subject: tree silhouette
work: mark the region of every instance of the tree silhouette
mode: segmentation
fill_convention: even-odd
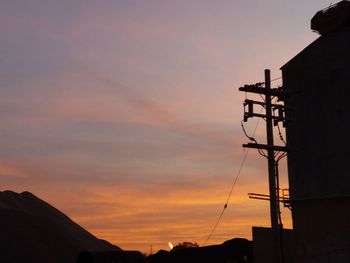
[[[181,242],[183,243],[179,243],[173,247],[172,251],[188,248],[195,248],[200,246],[195,242],[196,243],[188,242]]]

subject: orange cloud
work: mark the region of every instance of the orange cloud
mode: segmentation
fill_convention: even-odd
[[[80,65],[84,79],[75,79],[74,74],[65,73],[60,76],[55,76],[55,80],[59,94],[51,94],[40,108],[44,108],[48,118],[50,117],[54,120],[73,121],[80,121],[102,123],[137,123],[143,125],[160,126],[180,131],[188,135],[227,145],[237,143],[237,139],[231,131],[224,131],[213,125],[210,126],[205,123],[197,122],[185,118],[178,111],[180,108],[169,107],[151,99],[147,95],[140,94],[133,89],[101,74],[89,68]],[[86,82],[86,79],[90,80],[96,88],[92,90],[88,88],[82,87],[82,83]],[[172,101],[172,105],[183,105],[183,98],[178,98]]]
[[[153,184],[149,184],[133,186],[120,185],[92,187],[79,186],[73,191],[45,193],[46,198],[66,213],[74,220],[99,237],[107,240],[125,249],[136,249],[148,252],[152,244],[154,250],[167,249],[167,242],[177,243],[184,241],[198,242],[202,245],[222,209],[228,193],[227,185],[213,180],[198,182]],[[208,244],[220,243],[234,237],[242,237],[251,238],[251,225],[269,225],[268,216],[268,203],[249,200],[246,193],[251,189],[251,185],[241,185],[234,190],[233,195],[222,221]],[[59,199],[57,193],[61,194]]]
[[[26,173],[17,167],[12,165],[4,164],[0,164],[0,177],[13,177],[22,178],[26,177]]]

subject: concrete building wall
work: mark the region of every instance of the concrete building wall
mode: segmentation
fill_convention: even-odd
[[[284,86],[289,95],[285,103],[286,107],[290,109],[286,113],[287,119],[292,119],[286,126],[288,143],[291,150],[288,154],[288,160],[290,180],[290,190],[294,199],[306,199],[330,196],[350,196],[350,70],[350,29],[341,32],[331,33],[318,39],[288,63],[282,69]]]
[[[274,263],[275,261],[274,247],[273,236],[271,228],[261,227],[252,227],[253,239],[253,255],[254,263]],[[294,247],[294,240],[293,231],[289,229],[283,229],[283,243],[284,259],[284,263],[296,263],[294,255],[295,255]]]
[[[349,198],[340,199],[340,198],[335,199],[315,200],[304,202],[296,203],[294,207],[294,213],[297,215],[294,219],[294,223],[296,246],[295,248],[297,260],[296,262],[321,263],[341,263],[350,262],[350,202]]]
[[[350,234],[349,230],[350,222],[350,98],[350,29],[343,29],[336,32],[332,32],[322,36],[282,67],[283,81],[288,96],[285,102],[287,109],[286,116],[289,120],[286,127],[288,148],[289,146],[288,161],[290,192],[292,202],[293,227],[295,232],[297,262],[337,263],[350,262]]]

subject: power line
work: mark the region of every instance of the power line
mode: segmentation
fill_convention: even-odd
[[[233,192],[235,186],[237,182],[242,170],[248,155],[249,149],[244,150],[244,154],[239,168],[231,186],[231,188],[227,198],[224,206],[218,218],[208,236],[204,243],[205,246],[212,236],[220,222],[227,207]],[[256,141],[254,138],[255,134],[259,124],[259,120],[261,119],[257,119],[257,122],[253,132],[253,134],[251,137],[247,135],[247,134],[244,128],[243,123],[242,126],[243,130],[246,136],[252,140]]]
[[[255,138],[248,135],[245,129],[243,122],[243,119],[241,122],[241,126],[244,133],[247,138],[255,143],[257,143],[256,139]]]
[[[276,124],[278,131],[279,139],[285,144],[283,145],[287,145],[286,140],[284,138],[280,128],[279,123],[277,123],[277,126]],[[274,103],[276,103],[277,105],[278,100],[277,96],[276,98],[275,96]],[[275,112],[273,110],[273,116],[275,116]]]
[[[231,188],[224,206],[218,218],[208,236],[204,243],[205,246],[212,236],[219,224],[227,207],[233,192],[235,186],[237,182],[242,170],[246,160],[249,151],[249,147],[248,149],[246,149],[243,156],[242,161],[235,177],[231,186]],[[242,129],[244,133],[247,138],[255,143],[257,143],[257,142],[254,137],[258,126],[260,118],[258,118],[256,125],[253,132],[253,135],[251,136],[248,135],[243,124],[243,122],[241,122]],[[283,76],[270,80],[270,82],[276,81],[283,78],[281,77]],[[259,150],[259,154],[264,155],[262,156],[268,157],[263,152]],[[282,141],[284,141],[281,132],[279,133]],[[263,108],[262,106],[261,110],[262,112]],[[264,84],[262,83],[261,83],[259,84]]]
[[[274,79],[273,79],[269,82],[273,82],[283,78],[281,75],[280,77],[278,77]],[[265,82],[258,82],[260,83],[256,83],[259,84],[265,84]]]
[[[278,133],[280,140],[285,144],[283,145],[287,145],[286,140],[284,138],[280,128],[279,124],[277,124],[278,132]]]
[[[282,76],[279,77],[271,80],[271,82],[281,79],[282,79]]]

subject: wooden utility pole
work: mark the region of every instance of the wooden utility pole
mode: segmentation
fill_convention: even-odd
[[[288,148],[281,146],[275,146],[274,142],[273,125],[281,121],[285,122],[284,113],[284,106],[280,104],[272,104],[272,97],[282,98],[282,90],[278,89],[271,89],[271,83],[270,70],[266,69],[265,72],[265,83],[258,83],[254,85],[246,85],[238,89],[242,91],[264,95],[266,96],[263,102],[246,99],[244,103],[245,109],[247,105],[248,111],[244,111],[244,121],[247,121],[251,117],[263,117],[266,121],[266,126],[267,144],[248,143],[243,145],[243,147],[259,149],[267,151],[268,166],[269,188],[270,214],[274,245],[275,259],[275,263],[283,263],[282,230],[282,225],[280,221],[279,196],[278,192],[279,190],[275,183],[278,182],[278,174],[276,170],[277,166],[277,161],[275,160],[276,152],[286,152]],[[255,113],[254,110],[254,105],[259,105],[265,108],[265,114]],[[280,113],[277,117],[272,112],[276,110]]]
[[[276,258],[276,262],[281,263],[283,262],[282,248],[281,245],[282,243],[280,239],[281,237],[281,231],[279,221],[279,205],[276,194],[279,189],[276,189],[276,179],[275,151],[273,148],[274,144],[273,131],[272,118],[271,95],[267,92],[265,95],[266,121],[267,143],[269,149],[267,150],[268,156],[269,185],[270,203],[270,214],[272,230],[274,239]],[[271,83],[270,70],[266,69],[265,72],[265,90],[271,90]]]

